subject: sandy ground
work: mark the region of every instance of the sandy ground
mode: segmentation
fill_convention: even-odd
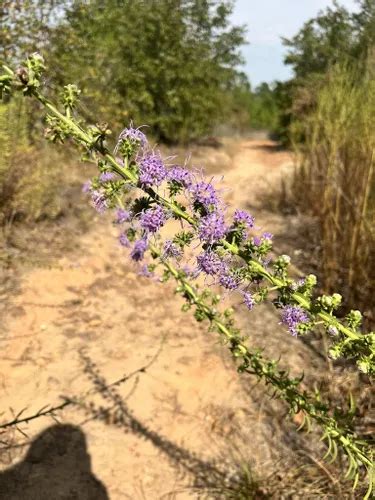
[[[100,376],[110,383],[154,360],[147,370],[131,377],[128,381],[99,397],[91,397],[92,405],[85,410],[70,406],[55,414],[60,426],[51,416],[36,419],[19,427],[25,434],[14,431],[0,436],[4,444],[1,456],[0,498],[19,499],[179,499],[198,498],[201,493],[221,484],[229,484],[238,459],[249,463],[254,471],[264,477],[267,468],[280,462],[288,449],[299,446],[294,424],[285,423],[285,406],[277,419],[275,408],[252,379],[244,381],[239,377],[226,350],[202,324],[197,324],[190,314],[181,312],[181,300],[173,297],[173,284],[162,285],[137,275],[116,240],[117,232],[108,220],[93,215],[91,229],[79,238],[78,250],[68,253],[51,267],[31,269],[23,274],[19,290],[8,305],[2,323],[0,367],[1,419],[7,421],[25,407],[24,415],[30,415],[46,405],[61,404],[61,396],[78,398],[102,382]],[[230,205],[252,209],[259,226],[274,233],[283,252],[294,237],[295,219],[264,210],[266,194],[279,186],[281,178],[292,170],[292,162],[288,153],[279,151],[271,141],[242,140],[225,163],[225,171],[214,171],[215,176],[225,175],[225,197]],[[252,343],[264,347],[271,356],[277,357],[281,354],[295,370],[306,367],[305,360],[311,358],[311,347],[289,337],[279,326],[276,312],[270,306],[246,315],[239,304],[233,304],[239,311],[240,320]],[[320,366],[324,362],[316,357],[306,372]],[[12,439],[19,445],[15,448],[6,446]],[[262,498],[261,489],[255,498]]]

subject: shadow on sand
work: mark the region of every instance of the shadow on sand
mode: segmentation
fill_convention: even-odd
[[[0,499],[5,500],[109,500],[106,488],[92,473],[90,456],[87,451],[85,434],[78,427],[71,425],[61,425],[57,424],[50,427],[39,434],[33,441],[24,459],[18,464],[0,474]]]

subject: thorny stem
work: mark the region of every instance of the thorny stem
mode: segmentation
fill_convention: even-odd
[[[323,438],[340,442],[348,457],[350,465],[349,471],[358,469],[357,459],[367,468],[370,475],[373,465],[371,453],[366,444],[357,440],[355,436],[346,430],[338,427],[338,423],[335,418],[328,415],[327,408],[317,398],[313,398],[305,392],[300,392],[295,388],[302,380],[289,378],[286,372],[278,370],[275,362],[267,360],[258,352],[251,352],[241,340],[237,331],[226,325],[221,319],[221,314],[211,308],[197,293],[191,284],[169,263],[164,260],[160,259],[168,273],[181,285],[179,292],[191,304],[195,305],[198,311],[203,314],[218,331],[225,336],[235,357],[242,358],[242,371],[249,372],[249,366],[257,376],[264,379],[267,384],[271,384],[290,405],[293,412],[302,411],[314,419],[324,430]],[[69,114],[63,114],[46,98],[34,86],[29,92],[47,108],[49,113],[65,125],[77,142],[85,145],[89,151],[99,153],[120,177],[140,188],[137,176],[127,165],[122,166],[103,144],[94,141],[86,131],[79,126]],[[219,243],[232,254],[238,256],[260,276],[273,285],[274,289],[281,289],[287,286],[287,280],[274,276],[259,262],[251,258],[234,243],[223,240]],[[197,221],[177,205],[174,201],[160,195],[150,188],[142,188],[153,200],[168,209],[178,218],[184,220],[196,229]],[[352,329],[345,326],[332,314],[322,310],[314,313],[328,324],[335,327],[347,337],[347,342],[362,339],[361,335]],[[311,301],[303,295],[297,292],[290,292],[291,297],[305,310],[312,312],[313,307]],[[11,76],[15,77],[14,71],[4,66],[5,71]],[[151,251],[161,257],[157,249],[152,246]]]
[[[80,126],[76,124],[72,118],[63,114],[46,98],[37,90],[33,90],[34,95],[52,114],[66,125],[90,148],[94,146],[90,137]],[[285,280],[273,276],[266,270],[264,266],[254,259],[250,259],[234,244],[222,239],[221,244],[233,254],[237,255],[245,261],[247,265],[257,270],[258,274],[279,289],[286,286]],[[172,201],[164,197],[157,193],[150,188],[143,190],[155,201],[162,204],[166,208],[170,210],[179,218],[183,219],[191,225],[195,227],[196,223],[195,219],[181,209]],[[108,162],[112,167],[113,171],[123,178],[137,185],[137,176],[128,168],[123,168],[109,152],[108,148],[95,148]],[[316,314],[327,323],[335,327],[344,335],[353,340],[359,340],[362,336],[341,323],[336,317],[324,311],[321,311]],[[311,311],[311,302],[299,292],[294,292],[290,294],[294,300],[307,311]],[[8,68],[4,67],[8,72],[14,76],[14,72]]]
[[[371,468],[373,465],[371,459],[366,456],[366,446],[363,450],[359,448],[345,435],[346,431],[338,427],[336,421],[324,413],[317,410],[310,396],[305,392],[300,392],[294,387],[289,386],[283,390],[279,384],[288,379],[278,372],[271,374],[267,369],[267,362],[264,358],[262,362],[259,353],[252,353],[247,346],[239,340],[238,335],[232,332],[219,317],[219,314],[202,300],[187,279],[171,264],[163,259],[159,259],[164,267],[183,288],[178,292],[186,298],[189,302],[205,313],[207,319],[215,326],[219,333],[224,335],[228,341],[231,341],[242,357],[250,362],[253,368],[258,376],[265,379],[266,384],[271,384],[276,387],[282,396],[285,396],[287,391],[289,399],[292,395],[294,400],[298,400],[298,409],[303,411],[316,421],[327,431],[329,431],[332,438],[337,440],[347,449],[351,450],[364,464]],[[155,245],[150,245],[151,252],[156,256],[161,258],[161,253]],[[334,425],[334,431],[332,431],[332,425]]]

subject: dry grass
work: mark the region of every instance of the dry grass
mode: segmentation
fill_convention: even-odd
[[[61,186],[64,173],[64,157],[44,142],[42,146],[33,144],[29,137],[29,131],[30,111],[24,103],[15,98],[12,102],[0,104],[0,147],[2,154],[0,161],[0,225],[6,226],[19,219],[38,220],[45,218],[55,218],[62,212],[63,196],[61,192]]]
[[[315,241],[321,246],[319,267],[324,288],[327,292],[341,291],[347,301],[346,306],[361,308],[371,324],[375,319],[373,315],[375,276],[374,218],[375,210],[375,177],[374,173],[375,155],[375,81],[371,72],[359,75],[357,71],[346,66],[332,68],[325,85],[317,92],[315,110],[303,121],[302,132],[306,142],[297,148],[301,166],[297,172],[294,184],[294,199],[303,210],[312,212],[319,220],[319,232]]]

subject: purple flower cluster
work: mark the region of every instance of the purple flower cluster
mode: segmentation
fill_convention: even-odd
[[[309,322],[309,318],[307,314],[303,309],[297,306],[286,305],[288,306],[283,307],[281,319],[281,322],[287,326],[290,332],[293,336],[297,336],[298,332],[299,325]]]
[[[95,190],[91,192],[91,194],[92,204],[96,211],[101,214],[105,212],[108,207],[108,202],[105,196],[102,192]]]
[[[141,261],[144,257],[144,255],[148,247],[147,241],[143,238],[135,242],[132,250],[130,255],[133,260],[137,262]]]
[[[270,243],[272,240],[273,236],[271,233],[267,232],[264,232],[261,237],[255,237],[254,236],[253,241],[256,246],[260,246],[264,241]]]
[[[139,271],[139,273],[138,274],[143,277],[149,278],[153,278],[155,276],[154,272],[150,271],[149,266],[146,264],[144,264]]]
[[[143,147],[145,147],[148,143],[146,135],[138,128],[136,129],[132,127],[127,127],[129,128],[126,128],[120,133],[116,147],[115,152],[117,151],[120,144],[124,141],[128,141],[134,144],[139,144]]]
[[[300,279],[294,283],[293,283],[291,287],[293,291],[296,291],[306,285],[306,280],[302,278]]]
[[[247,212],[243,210],[237,209],[234,214],[234,218],[233,218],[235,225],[240,225],[250,229],[254,227],[254,221],[255,221],[254,217]]]
[[[235,290],[239,287],[240,281],[239,277],[234,275],[230,270],[225,270],[220,276],[219,281],[220,285],[229,290]]]
[[[219,200],[215,189],[212,184],[201,181],[196,184],[191,186],[190,189],[194,202],[200,204],[207,210],[218,207]]]
[[[116,214],[116,221],[118,224],[122,224],[130,221],[132,216],[131,212],[122,208],[118,208]]]
[[[217,212],[213,212],[201,218],[198,228],[199,237],[204,243],[213,244],[223,239],[227,232],[227,228],[225,222],[223,214]]]
[[[90,180],[89,180],[85,182],[84,183],[82,186],[82,192],[85,193],[89,193],[91,190],[92,184]]]
[[[224,263],[216,253],[211,250],[207,250],[198,256],[197,259],[198,267],[199,271],[203,271],[206,274],[212,276],[219,274],[224,271],[225,265]]]
[[[163,257],[166,258],[176,258],[180,257],[182,253],[180,249],[170,240],[166,240],[164,244],[163,251]]]
[[[186,168],[178,166],[173,166],[168,172],[167,177],[168,175],[168,180],[179,183],[181,185],[186,188],[189,188],[192,184],[192,174]]]
[[[145,230],[151,233],[155,233],[165,224],[166,220],[166,215],[165,210],[159,205],[155,207],[148,209],[141,213],[140,218],[140,226]]]
[[[124,233],[122,233],[119,238],[119,241],[121,245],[127,248],[131,247],[130,246],[130,242],[126,234]]]
[[[128,238],[130,232],[125,230],[120,236],[120,244],[131,249],[130,256],[136,262],[142,261],[148,248],[148,238],[157,233],[165,224],[169,216],[161,198],[154,198],[148,188],[158,188],[166,181],[176,184],[176,189],[169,188],[172,204],[177,203],[172,197],[183,189],[191,202],[190,207],[198,216],[192,237],[187,244],[195,237],[205,249],[196,258],[197,268],[187,271],[191,277],[195,278],[201,273],[216,278],[214,281],[229,291],[237,290],[243,298],[243,302],[250,311],[256,303],[252,294],[241,287],[244,279],[241,274],[231,267],[230,263],[218,255],[214,248],[231,232],[241,233],[246,239],[248,230],[254,227],[254,217],[245,210],[235,210],[232,225],[226,225],[224,214],[224,205],[212,182],[206,182],[202,176],[197,180],[194,174],[184,166],[166,166],[159,152],[148,149],[147,137],[140,130],[129,127],[121,132],[116,149],[120,147],[123,155],[136,153],[135,159],[138,170],[138,186],[144,189],[156,203],[138,213],[137,218],[129,209],[117,208],[116,219],[117,224],[132,223],[130,231],[136,233],[140,230],[143,236],[131,244]],[[162,246],[161,259],[175,258],[184,270],[181,258],[184,252],[183,247],[176,244],[174,239],[164,241]],[[307,321],[302,310],[299,317],[293,308],[283,310],[283,320],[294,334],[299,323]],[[95,205],[99,211],[104,211],[109,202],[99,189],[95,193],[89,184],[88,189],[95,200]],[[271,240],[272,235],[265,233],[260,237],[252,240],[255,245],[262,245]],[[108,172],[103,172],[98,179],[103,184],[117,178],[115,174]],[[144,267],[143,275],[150,275],[148,268]]]
[[[147,188],[147,187],[158,186],[166,179],[167,175],[167,171],[164,165],[160,154],[154,152],[150,152],[145,155],[140,159],[139,164],[139,182],[141,186]]]
[[[116,174],[115,174],[111,172],[102,172],[99,177],[99,181],[102,183],[104,183],[116,180],[117,177]]]
[[[253,296],[250,292],[243,292],[243,301],[246,306],[249,310],[252,310],[255,305],[255,300]]]

